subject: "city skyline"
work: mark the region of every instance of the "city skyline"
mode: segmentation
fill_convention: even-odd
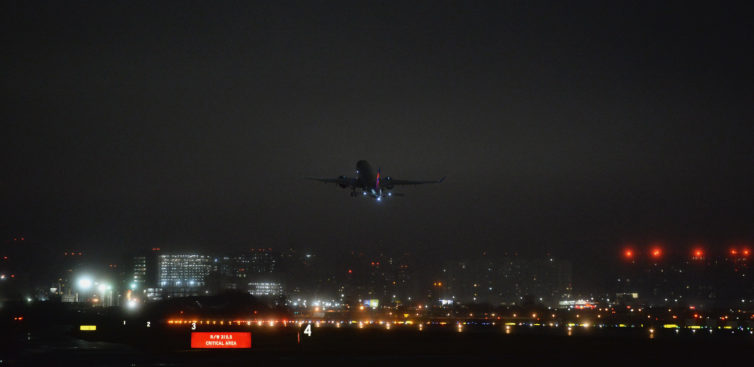
[[[256,296],[276,296],[287,305],[294,299],[324,299],[346,305],[366,299],[377,299],[381,304],[432,303],[467,305],[479,304],[500,305],[543,304],[553,308],[563,303],[587,299],[594,303],[621,300],[632,305],[658,306],[688,304],[698,307],[733,307],[754,301],[750,273],[752,253],[749,247],[732,248],[723,253],[711,253],[699,247],[690,248],[685,256],[666,253],[663,247],[653,246],[645,249],[627,248],[614,256],[611,271],[602,273],[587,284],[575,280],[581,265],[568,260],[551,256],[529,257],[505,253],[473,252],[427,264],[421,254],[349,251],[332,259],[310,250],[260,248],[231,253],[175,252],[158,248],[135,250],[117,262],[103,263],[81,251],[67,251],[51,259],[36,257],[34,252],[20,248],[0,258],[1,291],[6,302],[18,299],[48,302],[100,302],[106,287],[109,306],[121,306],[125,300],[151,302],[172,298],[217,295],[227,291],[247,292]],[[80,298],[79,293],[83,281],[94,298]]]

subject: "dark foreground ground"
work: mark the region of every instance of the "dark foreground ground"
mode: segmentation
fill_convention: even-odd
[[[51,326],[46,328],[5,330],[3,334],[0,366],[214,366],[347,365],[351,366],[430,365],[535,365],[566,366],[589,365],[614,366],[685,366],[696,365],[729,366],[751,366],[754,360],[754,336],[739,333],[733,336],[720,331],[716,335],[683,333],[677,334],[669,330],[658,330],[651,339],[645,329],[627,330],[574,329],[570,336],[562,329],[537,329],[516,326],[507,335],[502,328],[466,329],[460,333],[453,327],[431,328],[420,331],[413,328],[385,330],[381,328],[364,329],[352,328],[314,328],[311,338],[302,334],[301,344],[297,342],[298,327],[272,329],[252,328],[252,350],[193,350],[189,348],[189,330],[173,328],[155,328],[136,332],[127,330],[80,333],[70,326]]]

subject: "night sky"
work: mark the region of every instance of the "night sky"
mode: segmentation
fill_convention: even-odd
[[[253,247],[305,247],[326,255],[348,250],[412,252],[430,260],[475,254],[484,250],[542,256],[547,252],[574,260],[575,268],[601,269],[628,242],[641,247],[658,240],[679,254],[698,240],[713,251],[754,240],[754,11],[736,3],[576,2],[319,2],[51,2],[3,1],[1,10],[2,156],[0,233],[7,239],[21,234],[48,249],[75,248],[101,254],[121,255],[137,248],[157,246],[170,250],[239,251]],[[367,159],[384,174],[403,179],[447,179],[443,184],[395,189],[407,196],[381,202],[352,198],[337,186],[302,180],[304,176],[352,175],[359,159]]]

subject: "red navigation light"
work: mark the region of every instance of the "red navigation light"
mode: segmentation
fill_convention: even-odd
[[[655,259],[659,259],[662,255],[662,249],[658,247],[654,247],[651,252],[651,256]]]

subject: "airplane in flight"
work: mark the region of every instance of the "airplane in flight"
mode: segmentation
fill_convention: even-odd
[[[445,176],[438,180],[417,180],[419,181],[394,179],[389,176],[382,177],[379,167],[376,172],[376,174],[368,162],[364,160],[359,160],[356,165],[356,177],[352,177],[340,176],[336,178],[328,178],[306,177],[306,179],[314,180],[326,183],[334,183],[342,188],[351,188],[350,196],[355,197],[359,196],[357,189],[361,189],[361,196],[373,198],[380,202],[383,197],[402,196],[404,194],[390,192],[395,186],[404,185],[416,185],[423,184],[440,183],[444,181]]]

